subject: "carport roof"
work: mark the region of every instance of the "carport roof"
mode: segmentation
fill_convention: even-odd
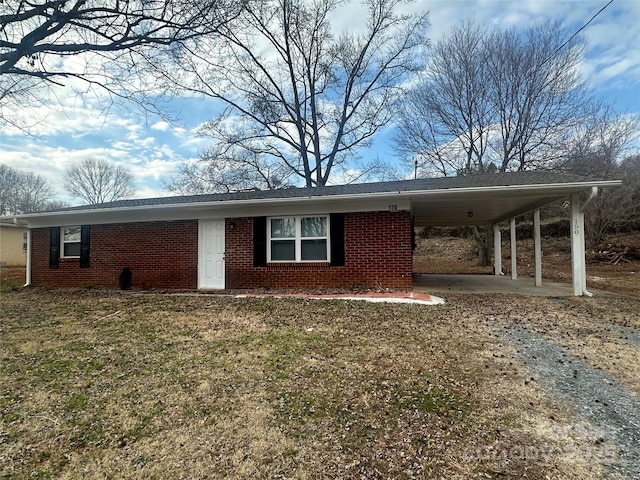
[[[573,175],[548,172],[515,172],[511,173],[480,175],[474,177],[452,178],[450,183],[442,188],[432,188],[413,197],[411,205],[416,226],[477,225],[497,223],[556,202],[568,199],[572,194],[587,191],[601,187],[617,187],[621,185],[622,180],[599,180]]]
[[[369,199],[388,200],[391,204],[401,200],[409,202],[416,225],[454,225],[495,223],[568,197],[574,193],[597,187],[619,186],[621,181],[594,180],[580,176],[543,171],[531,171],[395,181],[305,188],[293,188],[265,191],[250,191],[233,193],[167,197],[125,200],[94,205],[85,205],[52,211],[17,216],[17,220],[26,222],[32,226],[45,225],[41,220],[68,217],[85,218],[89,216],[94,218],[102,216],[112,218],[116,212],[140,214],[145,211],[180,210],[193,213],[240,206],[246,207],[255,206],[313,203],[327,204],[328,211],[339,202],[355,200],[365,202]]]

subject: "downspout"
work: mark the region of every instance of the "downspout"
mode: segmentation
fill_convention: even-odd
[[[27,227],[27,244],[26,261],[25,284],[22,286],[25,287],[30,286],[31,282],[31,251],[32,247],[31,234],[31,230],[28,226],[24,224],[20,224],[17,218],[14,218],[14,224],[25,227]]]
[[[584,212],[589,205],[594,201],[597,196],[598,192],[598,187],[592,187],[590,192],[587,198],[584,203],[580,207],[580,212],[584,217]],[[585,284],[583,286],[583,293],[585,296],[592,297],[593,293],[588,291],[586,287],[586,264],[585,257],[586,253],[584,251],[581,257],[581,261],[583,262],[583,272],[585,280]],[[585,241],[583,237],[583,249]],[[583,235],[584,238],[584,232]]]
[[[581,205],[580,210],[582,212],[591,204],[596,197],[598,193],[598,187],[592,187],[588,197],[587,198],[583,204]]]

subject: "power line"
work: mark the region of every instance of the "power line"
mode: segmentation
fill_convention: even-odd
[[[602,7],[598,12],[594,14],[588,22],[587,22],[579,29],[573,34],[559,47],[556,50],[550,57],[553,57],[568,44],[582,31],[597,17],[615,0],[610,0],[607,4]]]

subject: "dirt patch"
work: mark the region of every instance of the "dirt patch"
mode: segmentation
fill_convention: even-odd
[[[26,279],[26,270],[24,266],[0,266],[0,293],[12,291],[22,287],[25,283]]]

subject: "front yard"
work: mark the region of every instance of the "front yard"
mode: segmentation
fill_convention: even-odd
[[[62,291],[27,289],[2,294],[0,298],[0,477],[5,478],[517,478],[616,478],[617,472],[628,473],[630,451],[622,439],[609,435],[568,396],[556,394],[542,374],[503,331],[516,326],[561,345],[587,369],[599,369],[609,375],[636,409],[640,395],[640,380],[637,368],[640,300],[628,298],[595,298],[537,299],[513,296],[455,296],[442,307],[296,299],[237,299],[225,296],[186,296],[82,290]]]

